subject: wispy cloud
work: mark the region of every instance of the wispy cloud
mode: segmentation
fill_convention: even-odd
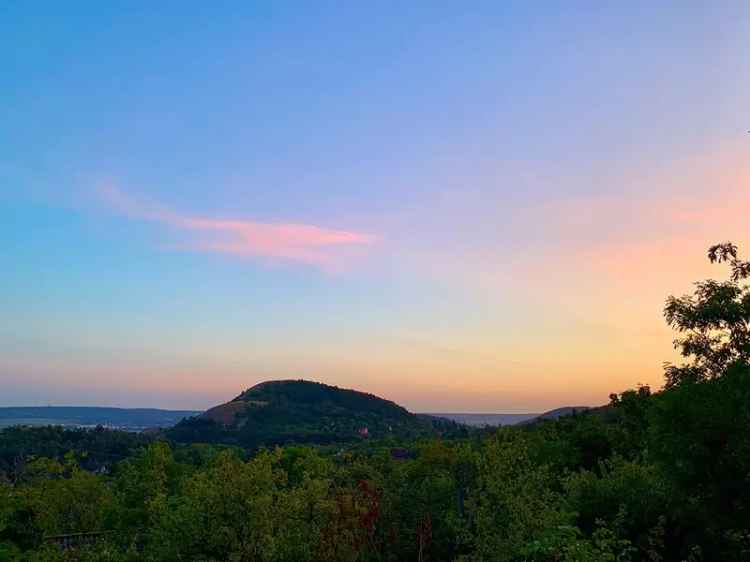
[[[376,238],[368,234],[344,230],[337,230],[308,224],[292,223],[266,223],[247,220],[228,220],[182,214],[164,206],[135,198],[113,185],[105,185],[98,188],[98,195],[112,208],[124,215],[134,219],[156,222],[190,234],[186,244],[188,248],[201,251],[229,254],[241,257],[274,258],[309,264],[326,270],[337,270],[352,249],[372,245]]]

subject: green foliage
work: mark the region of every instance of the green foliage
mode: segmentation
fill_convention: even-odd
[[[175,463],[171,448],[164,442],[156,442],[144,450],[140,451],[132,458],[122,462],[117,467],[112,487],[115,493],[116,509],[113,515],[113,524],[117,529],[131,530],[143,527],[150,528],[153,523],[154,505],[160,505],[166,498],[177,490],[179,476],[183,468]]]
[[[542,422],[543,427],[544,441],[537,444],[538,448],[529,452],[540,464],[548,464],[556,470],[576,470],[581,468],[590,469],[597,467],[601,460],[609,458],[613,453],[616,446],[613,433],[613,428],[605,423],[601,417],[590,413],[584,413],[562,418],[553,422],[548,421]]]
[[[11,560],[21,555],[18,543],[23,543],[20,536],[14,532],[14,528],[19,524],[20,513],[18,512],[16,499],[14,489],[7,483],[0,481],[0,560]]]
[[[608,415],[608,424],[610,428],[610,438],[613,444],[613,451],[623,457],[632,460],[639,458],[644,451],[643,446],[646,440],[648,429],[648,417],[652,403],[650,386],[639,386],[637,390],[628,390],[620,394],[610,394],[611,403]]]
[[[502,562],[513,560],[518,552],[546,529],[567,523],[567,515],[560,510],[560,499],[553,489],[553,476],[546,465],[537,465],[532,462],[527,443],[520,432],[509,430],[499,432],[487,441],[477,463],[477,487],[472,498],[475,509],[475,539],[477,560]]]
[[[616,457],[610,460],[602,462],[597,473],[585,470],[572,474],[565,480],[566,506],[569,511],[576,514],[576,524],[586,533],[593,534],[602,523],[614,526],[618,529],[619,535],[626,538],[644,554],[653,549],[653,531],[661,522],[664,515],[669,509],[671,490],[656,467]]]
[[[750,527],[750,368],[738,365],[731,367],[721,378],[695,383],[686,382],[671,390],[655,396],[652,412],[648,444],[650,457],[670,481],[680,505],[684,542],[701,546],[705,552],[719,553],[722,559],[732,559],[740,550],[750,554],[750,536],[747,531]]]
[[[668,364],[666,368],[667,387],[675,386],[686,381],[695,382],[720,377],[734,364],[748,365],[750,361],[750,286],[740,283],[750,277],[750,263],[737,259],[737,247],[730,243],[714,245],[709,249],[708,256],[712,263],[728,262],[732,268],[729,281],[720,282],[709,280],[698,282],[694,294],[668,298],[664,312],[667,322],[681,334],[674,345],[689,362],[679,366]]]
[[[597,529],[592,533],[591,537],[587,537],[576,527],[569,525],[561,525],[545,530],[541,537],[533,541],[521,549],[520,555],[516,557],[521,562],[628,562],[632,560],[635,553],[630,541],[618,537],[616,532],[599,522]]]
[[[207,470],[198,472],[185,480],[178,495],[168,498],[162,497],[152,505],[157,520],[149,538],[149,544],[158,560],[315,560],[316,539],[331,518],[332,504],[328,495],[329,481],[318,476],[326,471],[325,463],[307,462],[300,470],[301,478],[296,487],[287,488],[287,475],[280,467],[281,451],[265,452],[246,462],[227,452],[220,454]]]
[[[28,480],[18,488],[25,504],[33,515],[34,526],[45,535],[98,531],[102,529],[106,515],[112,504],[112,493],[104,481],[91,473],[83,470],[75,463],[63,465],[54,460],[40,459],[30,463],[28,470]]]

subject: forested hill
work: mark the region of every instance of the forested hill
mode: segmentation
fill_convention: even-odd
[[[280,380],[260,383],[240,394],[235,400],[247,403],[284,405],[289,404],[305,405],[323,413],[339,412],[343,414],[348,414],[355,412],[373,414],[392,419],[409,419],[414,416],[404,408],[391,401],[379,397],[372,394],[349,389],[344,389],[316,382],[301,380]]]
[[[233,444],[249,447],[290,443],[329,443],[369,437],[414,436],[429,430],[431,422],[412,413],[395,403],[370,394],[304,380],[280,380],[261,383],[243,392],[230,402],[213,407],[201,415],[184,420],[169,431],[169,437],[178,442],[208,442]]]

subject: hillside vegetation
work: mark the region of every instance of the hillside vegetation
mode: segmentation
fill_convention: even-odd
[[[245,391],[230,402],[211,408],[201,415],[184,420],[168,431],[168,436],[176,442],[186,443],[201,442],[229,444],[252,448],[290,443],[309,443],[324,444],[346,442],[363,438],[380,438],[391,437],[406,438],[429,434],[435,425],[456,426],[448,421],[433,423],[426,418],[415,415],[395,403],[370,394],[304,380],[280,380],[261,383]]]

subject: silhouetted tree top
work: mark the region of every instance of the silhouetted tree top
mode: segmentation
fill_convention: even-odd
[[[711,263],[728,263],[731,268],[730,280],[724,281],[706,280],[695,283],[696,288],[693,294],[679,297],[671,296],[667,299],[664,312],[667,323],[682,335],[674,340],[675,347],[687,361],[681,365],[665,364],[666,387],[672,387],[684,382],[707,380],[722,376],[730,366],[737,364],[747,365],[750,361],[750,286],[742,282],[750,277],[750,262],[739,260],[737,247],[729,241],[709,247],[708,256]]]

